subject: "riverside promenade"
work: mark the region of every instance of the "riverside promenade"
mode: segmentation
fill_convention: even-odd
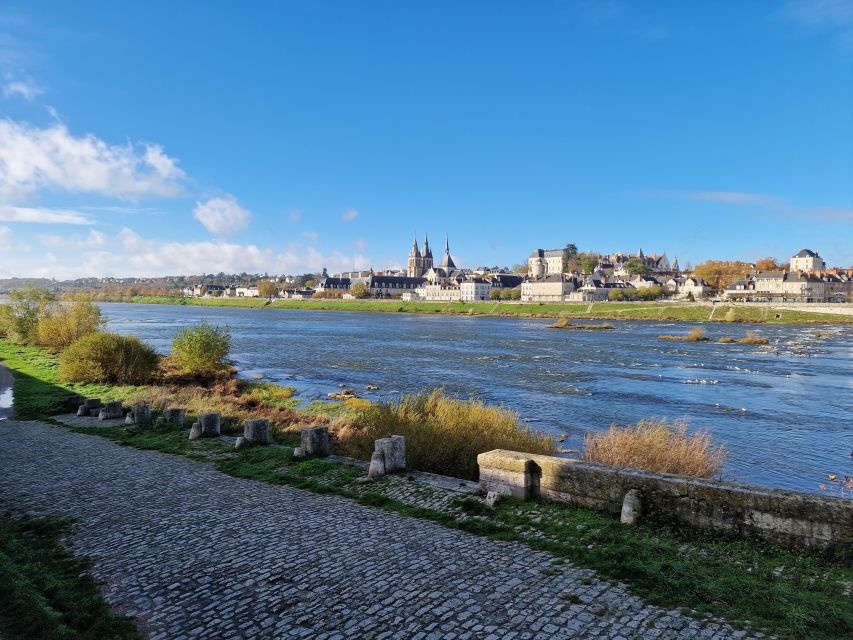
[[[231,477],[187,458],[122,447],[102,438],[78,434],[45,423],[0,421],[0,511],[11,509],[76,518],[69,542],[76,552],[94,559],[93,575],[102,582],[104,595],[116,610],[136,618],[143,637],[159,640],[198,638],[306,638],[325,640],[352,638],[447,639],[483,638],[498,639],[606,638],[611,640],[700,638],[717,640],[748,637],[744,632],[710,620],[702,621],[651,606],[619,586],[597,579],[593,571],[553,563],[554,557],[519,543],[494,541],[428,522],[362,506],[346,499]]]

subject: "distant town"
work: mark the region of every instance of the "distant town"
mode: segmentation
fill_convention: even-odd
[[[367,270],[330,274],[324,269],[317,274],[271,276],[267,274],[210,274],[156,278],[87,278],[64,282],[42,279],[0,279],[0,293],[25,286],[40,286],[67,292],[78,290],[110,292],[114,295],[165,295],[201,298],[276,298],[301,300],[312,298],[371,299],[397,299],[408,301],[463,302],[508,301],[556,303],[651,300],[841,303],[853,301],[853,268],[828,267],[817,251],[803,248],[784,262],[768,257],[755,262],[709,260],[698,265],[681,267],[677,258],[670,260],[665,253],[610,253],[580,252],[573,243],[557,249],[534,249],[524,263],[508,267],[458,267],[451,254],[449,236],[445,239],[437,262],[427,236],[420,245],[415,237],[409,249],[405,269]]]

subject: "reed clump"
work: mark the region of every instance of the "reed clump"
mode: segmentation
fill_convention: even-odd
[[[633,426],[619,427],[614,425],[605,433],[590,433],[586,435],[584,459],[590,462],[649,471],[697,477],[708,477],[718,474],[722,469],[727,457],[725,446],[713,446],[710,435],[706,432],[688,433],[686,423],[678,421],[671,424],[664,420],[642,420]]]
[[[564,318],[562,318],[551,324],[547,328],[584,330],[611,330],[615,328],[611,325],[607,324],[596,324],[592,323],[588,324],[575,324]]]
[[[703,328],[698,327],[692,329],[685,335],[659,335],[657,338],[663,340],[680,341],[705,342],[709,340]]]
[[[734,338],[728,337],[721,337],[719,340],[720,343],[728,344],[737,342]]]
[[[478,476],[477,454],[497,448],[540,454],[553,454],[556,449],[553,438],[543,432],[531,429],[521,424],[516,413],[505,408],[488,406],[477,400],[460,400],[448,397],[440,388],[432,391],[405,395],[398,401],[372,404],[351,420],[336,421],[331,426],[336,448],[345,455],[369,460],[376,439],[393,435],[405,436],[407,464],[414,469],[475,480]]]
[[[756,335],[753,331],[748,331],[746,337],[738,339],[737,342],[743,344],[748,344],[765,345],[769,343],[768,338]]]

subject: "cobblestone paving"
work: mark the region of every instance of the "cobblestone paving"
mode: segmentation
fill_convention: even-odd
[[[0,508],[25,508],[35,513],[71,516],[79,519],[71,540],[78,552],[96,559],[93,574],[104,583],[105,597],[120,611],[138,617],[144,636],[157,640],[193,638],[308,638],[324,640],[351,638],[404,638],[412,640],[598,638],[728,639],[746,637],[745,633],[713,621],[699,621],[648,605],[619,586],[599,581],[593,572],[568,565],[554,565],[552,556],[517,543],[492,541],[424,521],[364,507],[343,498],[233,478],[185,458],[117,446],[107,440],[33,422],[4,421],[0,431]]]

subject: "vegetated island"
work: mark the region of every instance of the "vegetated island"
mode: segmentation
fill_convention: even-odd
[[[798,310],[722,304],[714,306],[700,303],[682,302],[517,303],[513,302],[440,302],[385,300],[349,300],[327,299],[289,300],[261,298],[193,298],[174,296],[137,296],[118,299],[103,299],[96,297],[99,301],[200,306],[321,311],[400,313],[539,318],[552,319],[617,320],[794,324],[822,323],[831,324],[853,324],[853,316]]]

